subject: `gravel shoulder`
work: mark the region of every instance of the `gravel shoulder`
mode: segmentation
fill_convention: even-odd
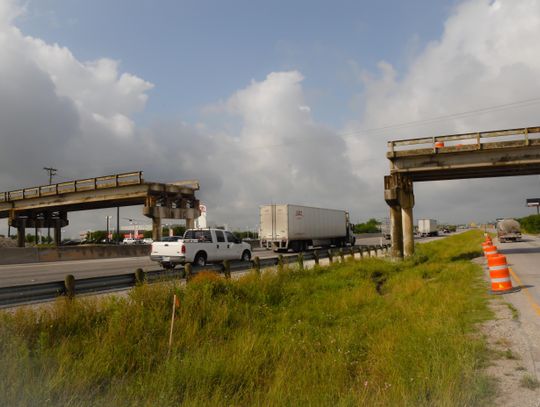
[[[507,407],[540,407],[540,327],[537,322],[538,316],[531,312],[523,293],[518,293],[496,296],[491,299],[490,306],[496,318],[482,324],[481,331],[485,337],[489,348],[489,360],[485,372],[496,381],[498,390],[497,394],[494,398],[494,406]],[[484,268],[484,278],[489,284],[489,276],[482,258],[474,260]]]

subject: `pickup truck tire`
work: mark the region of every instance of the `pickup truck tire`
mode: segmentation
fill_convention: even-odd
[[[206,253],[202,252],[198,252],[195,257],[194,260],[193,264],[196,266],[202,267],[206,266],[206,262],[207,258]]]
[[[246,262],[251,260],[251,254],[249,250],[244,250],[244,252],[243,252],[240,260]]]

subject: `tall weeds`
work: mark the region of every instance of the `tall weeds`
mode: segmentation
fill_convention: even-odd
[[[91,406],[95,405],[132,406],[284,405],[373,406],[468,406],[485,404],[490,388],[489,380],[480,373],[486,346],[474,333],[475,323],[489,317],[478,267],[466,260],[481,239],[481,234],[472,232],[421,246],[414,258],[401,263],[373,259],[302,270],[286,269],[278,273],[251,274],[239,280],[225,280],[210,274],[194,278],[186,288],[175,285],[144,285],[133,289],[128,298],[97,300],[87,299],[59,300],[49,308],[0,314],[0,400],[0,405],[45,406]],[[171,355],[167,358],[170,317],[173,293],[181,299],[175,322]]]

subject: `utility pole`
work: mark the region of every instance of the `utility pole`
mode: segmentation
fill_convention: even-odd
[[[43,167],[43,170],[47,171],[49,175],[49,185],[52,185],[52,179],[57,173],[58,169],[50,167]],[[48,219],[47,224],[48,224],[47,239],[47,243],[49,244],[51,240],[50,231],[50,227],[49,222],[50,224],[51,219]]]
[[[52,179],[57,173],[58,169],[57,169],[50,167],[43,167],[43,170],[47,171],[49,175],[49,185],[52,185]]]

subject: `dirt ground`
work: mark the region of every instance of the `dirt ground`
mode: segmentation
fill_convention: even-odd
[[[494,378],[497,382],[498,392],[494,399],[494,406],[507,407],[540,407],[540,332],[535,321],[530,321],[536,316],[527,311],[519,300],[520,293],[513,293],[494,297],[491,301],[490,306],[496,318],[483,324],[481,329],[486,338],[490,351],[490,360],[486,369],[487,374]],[[484,274],[485,278],[489,283],[489,275],[486,269]],[[483,265],[483,259],[476,259],[478,263]]]

